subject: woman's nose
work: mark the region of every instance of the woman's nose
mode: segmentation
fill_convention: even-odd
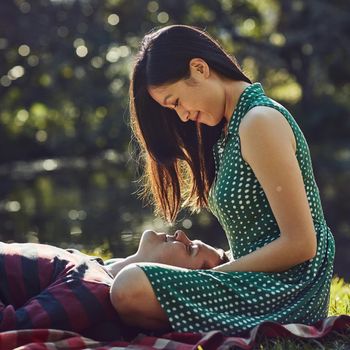
[[[177,113],[180,119],[184,122],[185,122],[189,120],[190,113],[182,108],[181,110],[177,110]]]

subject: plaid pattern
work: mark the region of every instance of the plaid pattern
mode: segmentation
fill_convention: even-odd
[[[153,337],[140,334],[130,343],[125,341],[99,342],[83,337],[76,333],[60,330],[48,329],[44,329],[9,331],[0,333],[0,350],[7,350],[19,349],[24,350],[80,350],[84,349],[107,350],[119,350],[123,349],[144,350],[159,349],[176,350],[227,350],[231,349],[235,346],[241,349],[252,349],[257,342],[258,336],[277,337],[293,337],[301,339],[321,338],[332,331],[345,332],[350,332],[350,315],[330,316],[312,326],[300,324],[292,324],[282,325],[275,322],[265,321],[252,329],[247,337],[224,337],[220,331],[212,331],[204,334],[198,333],[168,333],[160,337]]]

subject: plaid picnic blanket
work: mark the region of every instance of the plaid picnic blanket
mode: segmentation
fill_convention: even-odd
[[[80,350],[84,349],[107,350],[119,350],[123,349],[144,350],[159,349],[178,350],[226,350],[235,348],[242,349],[252,349],[260,336],[290,338],[295,337],[301,339],[318,339],[323,337],[332,331],[345,332],[350,332],[350,315],[338,315],[329,317],[311,326],[300,324],[289,324],[283,325],[275,322],[265,321],[253,328],[247,337],[226,337],[219,331],[213,331],[205,333],[167,333],[160,337],[156,337],[140,334],[130,342],[118,341],[101,342],[86,338],[77,333],[60,330],[48,329],[32,329],[13,331],[9,331],[0,333],[0,350]]]

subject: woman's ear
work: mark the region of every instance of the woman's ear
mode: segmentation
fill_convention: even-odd
[[[189,62],[191,77],[192,77],[197,80],[205,79],[209,77],[210,73],[210,69],[208,65],[203,59],[199,58],[194,58]]]

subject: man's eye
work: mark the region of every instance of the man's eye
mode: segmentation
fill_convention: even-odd
[[[179,103],[179,99],[177,99],[174,104],[174,108],[176,108],[177,107]]]
[[[189,244],[188,246],[188,250],[189,254],[191,254],[193,249],[192,246],[192,244]]]

